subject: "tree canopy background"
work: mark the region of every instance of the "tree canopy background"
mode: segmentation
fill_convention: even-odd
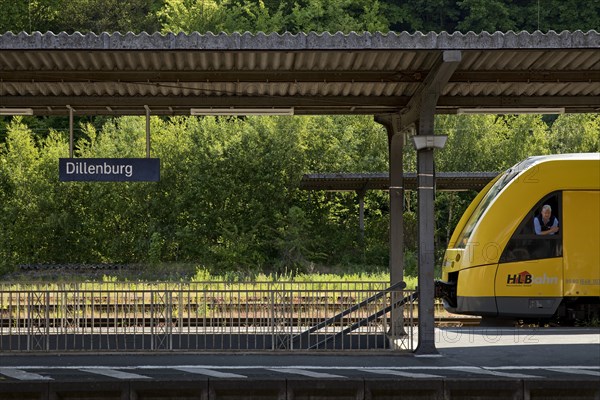
[[[373,172],[388,171],[386,131],[369,116],[318,116],[312,117],[269,117],[229,118],[199,117],[151,118],[153,156],[161,159],[161,179],[159,183],[58,182],[58,158],[68,156],[68,140],[66,132],[51,130],[46,136],[29,128],[22,117],[9,121],[0,151],[0,259],[6,272],[23,263],[143,263],[184,262],[202,265],[214,272],[239,273],[317,271],[334,266],[363,271],[386,270],[388,262],[388,192],[368,191],[365,200],[366,225],[364,241],[359,237],[356,194],[298,190],[303,173],[326,172]],[[437,130],[449,135],[447,147],[436,154],[437,171],[500,171],[531,155],[599,150],[600,115],[560,115],[550,126],[536,115],[506,116],[437,116]],[[143,157],[145,153],[145,121],[143,117],[124,117],[107,120],[99,129],[90,123],[82,125],[76,147],[76,157]],[[436,199],[437,248],[443,250],[455,225],[474,193],[439,193]],[[405,208],[407,273],[415,272],[416,230],[416,194],[407,191]],[[415,151],[406,146],[405,169],[415,171]]]
[[[463,31],[500,31],[597,30],[600,26],[600,0],[371,0],[127,0],[0,0],[0,32],[40,31],[67,32],[155,32],[240,32],[296,32],[405,31]]]
[[[0,117],[0,273],[12,271],[19,263],[194,263],[216,273],[229,272],[253,275],[259,272],[321,271],[336,268],[358,271],[386,270],[388,266],[388,193],[370,190],[365,197],[365,238],[358,233],[358,201],[355,193],[305,192],[297,188],[303,173],[327,172],[379,172],[388,170],[387,135],[372,117],[322,116],[310,117],[213,118],[207,117],[152,118],[152,154],[162,160],[160,183],[62,183],[58,181],[58,158],[68,156],[68,119],[56,117]],[[40,31],[67,32],[213,32],[402,31],[591,30],[600,27],[600,0],[410,0],[129,0],[0,0],[0,32]],[[435,155],[437,171],[500,171],[529,156],[554,153],[599,151],[600,115],[581,114],[548,119],[541,116],[436,116],[436,130],[450,136],[446,148]],[[144,157],[145,123],[143,118],[77,117],[77,157]],[[442,252],[454,227],[475,193],[439,193],[436,199],[436,248]],[[407,192],[405,205],[406,273],[416,273],[416,193]],[[415,153],[406,147],[405,170],[415,171]]]

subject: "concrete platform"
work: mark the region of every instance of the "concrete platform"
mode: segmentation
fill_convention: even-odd
[[[442,328],[435,331],[439,356],[420,356],[392,351],[358,352],[318,352],[312,353],[278,352],[254,354],[244,353],[191,353],[67,354],[0,354],[0,399],[162,399],[467,399],[600,399],[600,328],[546,328],[526,329],[504,328]]]

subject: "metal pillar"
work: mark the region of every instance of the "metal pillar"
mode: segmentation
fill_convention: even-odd
[[[73,122],[73,108],[69,105],[65,106],[69,109],[69,158],[73,158],[74,154],[73,147],[74,149],[74,143]]]
[[[383,125],[387,130],[388,136],[390,185],[389,190],[390,214],[390,236],[389,243],[390,247],[389,252],[390,284],[393,285],[403,281],[404,249],[403,207],[404,203],[403,174],[403,156],[404,136],[400,129],[400,120],[399,115],[388,115],[376,116],[375,121]],[[403,327],[403,308],[392,309],[390,333],[392,337],[405,334]],[[400,295],[399,293],[393,296],[393,300],[399,300]]]
[[[359,202],[359,239],[362,245],[364,242],[364,236],[365,232],[364,221],[364,198],[366,193],[366,189],[362,188],[364,189],[358,190],[357,189],[357,194]]]
[[[145,105],[144,105],[146,112],[146,158],[150,158],[151,145],[150,142],[150,110],[149,106]]]
[[[418,344],[415,354],[436,354],[434,335],[434,310],[434,265],[435,261],[434,250],[434,178],[434,169],[433,148],[427,148],[417,151],[418,221],[418,230],[419,246],[418,263],[419,267],[418,278],[419,297],[418,304],[419,325],[418,334]],[[424,134],[423,123],[422,119],[419,128],[419,134]],[[433,131],[428,134],[433,136]]]
[[[418,262],[419,266],[418,281],[419,292],[418,309],[419,320],[417,355],[433,355],[438,353],[435,344],[434,289],[434,265],[435,261],[434,242],[434,202],[435,188],[433,139],[431,145],[417,146],[418,226],[419,247]],[[418,105],[412,109],[418,112],[417,130],[419,136],[434,137],[434,119],[437,101],[445,85],[457,67],[461,59],[461,51],[444,51],[442,55],[426,80],[423,91],[418,94]]]

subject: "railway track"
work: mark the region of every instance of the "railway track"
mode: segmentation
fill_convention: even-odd
[[[217,318],[174,318],[170,319],[144,318],[112,318],[49,318],[32,320],[24,319],[0,319],[0,329],[21,329],[34,328],[38,329],[47,328],[80,329],[103,328],[146,328],[154,326],[168,326],[181,329],[194,328],[226,327],[231,328],[263,327],[268,326],[273,322],[271,318],[258,318],[234,319],[225,317]],[[475,317],[437,317],[435,320],[436,326],[442,327],[455,326],[476,326],[480,325],[480,319]],[[277,321],[279,326],[298,326],[305,325],[308,320],[295,318],[285,318],[285,320]],[[331,325],[340,326],[357,322],[358,318],[349,318]],[[415,326],[419,325],[418,317],[411,320],[405,319],[405,323],[411,323]],[[316,319],[310,322],[319,323]]]

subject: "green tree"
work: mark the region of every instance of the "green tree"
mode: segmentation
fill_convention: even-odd
[[[160,28],[156,14],[163,4],[163,0],[130,0],[125,2],[117,0],[0,0],[0,32],[12,31],[16,33],[21,31],[30,32],[37,31],[44,32],[51,31],[57,33],[63,31],[70,33],[77,31],[84,33],[91,32],[100,33],[105,31],[110,33],[119,31],[124,33],[128,31],[137,32],[145,31],[152,33]]]
[[[340,32],[387,31],[389,27],[389,22],[384,14],[381,13],[381,6],[378,0],[373,1],[369,0],[307,0],[301,4],[297,3],[293,9],[289,25],[291,31],[296,32],[307,32],[311,31],[320,32]]]
[[[458,3],[467,15],[455,27],[461,31],[473,31],[478,33],[484,31],[490,32],[501,31],[516,30],[517,26],[511,13],[511,4],[500,0],[464,0]]]
[[[31,31],[32,24],[29,15],[30,3],[24,1],[4,0],[0,0],[0,10],[3,10],[0,14],[0,31],[1,33],[12,31],[14,34],[22,31]]]
[[[245,0],[241,2],[232,1],[231,5],[223,22],[225,32],[266,32],[264,33],[278,32],[283,33],[286,29],[286,15],[283,10],[285,3],[283,2],[278,6],[273,8],[267,7],[262,0],[255,1],[249,0]]]
[[[9,124],[0,155],[0,224],[0,253],[4,268],[28,262],[109,262],[128,263],[178,261],[200,263],[217,272],[254,274],[258,272],[309,269],[316,265],[352,267],[359,264],[361,269],[387,269],[389,231],[388,193],[372,191],[365,196],[365,236],[362,240],[358,231],[358,203],[356,193],[297,190],[304,172],[378,172],[387,170],[387,137],[383,128],[367,116],[319,116],[311,117],[219,117],[151,118],[152,155],[161,159],[161,182],[104,183],[58,182],[57,159],[68,154],[66,134],[53,131],[41,138],[24,125],[25,118],[14,118]],[[436,133],[448,134],[446,149],[436,152],[437,171],[500,171],[529,156],[554,152],[598,151],[599,120],[596,114],[562,115],[550,126],[538,115],[436,116]],[[83,124],[76,148],[76,157],[145,157],[145,119],[137,116],[108,120],[98,129],[92,124]],[[436,248],[443,249],[457,221],[474,194],[468,193],[438,193],[436,200]],[[406,261],[413,267],[416,245],[415,192],[405,192]],[[415,151],[406,145],[406,170],[414,170]]]
[[[190,33],[196,31],[203,33],[208,32],[212,32],[217,33],[223,30],[222,22],[226,17],[227,11],[225,7],[221,7],[215,0],[166,0],[163,7],[158,11],[158,15],[162,22],[162,32],[167,32],[180,33],[178,32]]]
[[[16,261],[27,262],[44,253],[46,248],[42,224],[44,216],[40,209],[40,203],[46,190],[44,183],[37,171],[39,164],[40,153],[34,142],[31,131],[22,123],[22,119],[16,117],[9,126],[6,141],[1,153],[1,172],[3,187],[2,217],[3,261],[8,265],[13,265]]]
[[[455,0],[424,0],[404,1],[386,0],[384,3],[387,15],[389,15],[391,24],[390,28],[397,31],[404,31],[439,32],[446,31],[453,32],[457,23],[460,19],[461,15],[461,11]]]
[[[549,154],[549,128],[543,121],[541,115],[503,115],[449,116],[436,116],[436,128],[438,133],[448,135],[448,140],[444,149],[436,153],[436,165],[439,171],[501,171],[532,155]]]
[[[130,0],[126,1],[114,0],[60,0],[60,13],[56,20],[55,25],[57,30],[71,33],[77,31],[84,33],[91,32],[99,33],[106,32],[112,33],[117,32],[125,33],[130,31],[138,33],[144,31],[151,33],[158,31],[160,27],[156,14],[162,5],[162,0]]]
[[[511,7],[511,12],[517,24],[517,29],[531,32],[538,30],[545,32],[552,30],[559,32],[566,30],[572,31],[579,30],[585,31],[592,30],[597,30],[600,25],[600,0],[591,0],[583,2],[579,0],[538,0],[527,2],[518,2]]]
[[[551,141],[549,146],[552,153],[600,152],[600,114],[565,114],[558,117],[552,126],[550,135]]]
[[[56,30],[55,22],[61,15],[62,0],[0,0],[0,29],[1,33],[12,31],[13,33],[38,31],[43,32]]]
[[[189,32],[197,31],[201,33],[210,32],[264,32],[268,33],[289,31],[294,33],[314,31],[318,32],[385,31],[389,30],[389,22],[379,1],[355,0],[307,0],[300,2],[281,2],[277,4],[270,2],[268,7],[263,1],[249,0],[227,0],[220,2],[213,0],[167,0],[158,14],[163,22],[163,32]]]

